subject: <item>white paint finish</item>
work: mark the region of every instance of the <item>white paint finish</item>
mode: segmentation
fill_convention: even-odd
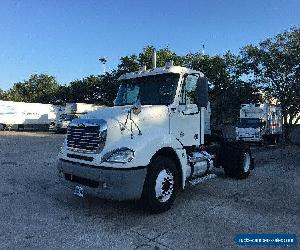
[[[205,109],[206,108],[202,107],[200,109],[200,118],[201,116],[200,123],[200,130],[201,128],[200,135],[200,144],[204,144],[204,140],[205,124]]]
[[[173,109],[170,113],[170,133],[178,139],[184,146],[199,145],[200,143],[200,114],[196,105],[191,103],[190,109],[185,105],[180,105]]]
[[[237,138],[238,139],[246,141],[262,141],[264,135],[274,135],[282,133],[282,114],[281,107],[267,103],[261,104],[242,104],[240,111],[240,118],[245,119],[251,118],[255,118],[260,119],[261,122],[265,124],[265,125],[258,128],[246,127],[248,128],[236,128]]]
[[[65,113],[68,114],[83,114],[89,112],[94,111],[104,106],[98,106],[93,104],[81,103],[66,103],[65,109]]]
[[[55,120],[57,116],[61,113],[62,107],[55,105],[50,104],[34,103],[17,102],[9,101],[0,101],[0,123],[9,125],[26,124],[33,124],[37,125],[50,124],[50,122]]]
[[[130,119],[122,132],[120,128],[124,126],[129,107],[120,107],[106,108],[88,114],[81,117],[90,119],[97,118],[106,120],[108,125],[107,138],[103,151],[99,154],[89,154],[89,156],[94,156],[96,159],[88,164],[108,166],[119,168],[129,168],[139,166],[144,166],[148,165],[153,155],[160,149],[166,147],[170,147],[174,149],[182,148],[181,144],[177,141],[175,137],[169,134],[169,121],[168,108],[165,106],[142,106],[141,112],[138,116],[133,115],[132,118],[139,127],[143,135],[138,135],[138,130],[133,124],[133,137],[131,138],[131,124]],[[132,149],[135,153],[135,158],[130,162],[126,164],[118,163],[113,164],[102,162],[102,157],[107,153],[118,148],[121,148],[126,147]],[[85,162],[77,159],[72,159],[72,161]],[[72,152],[66,150],[64,154],[66,154]]]
[[[201,72],[190,69],[183,67],[177,66],[173,66],[167,67],[161,67],[152,69],[136,71],[136,72],[127,73],[119,77],[119,80],[129,79],[134,78],[146,76],[153,75],[168,73],[177,73],[182,75],[183,74],[188,74],[199,73],[201,77],[205,76]]]
[[[103,166],[117,168],[130,168],[142,166],[147,166],[154,154],[164,147],[172,148],[176,153],[181,164],[182,174],[182,185],[184,188],[186,179],[190,176],[191,168],[188,163],[186,152],[183,146],[199,145],[204,142],[205,109],[202,107],[201,116],[201,132],[200,129],[200,112],[198,112],[198,108],[195,104],[179,105],[184,76],[186,74],[199,74],[202,78],[204,75],[200,72],[177,66],[166,67],[130,73],[124,75],[119,78],[120,80],[166,73],[178,73],[180,76],[173,104],[168,106],[158,105],[145,105],[141,107],[141,111],[138,115],[131,114],[132,120],[128,119],[126,124],[126,118],[133,105],[123,106],[117,106],[94,111],[82,116],[82,118],[93,119],[104,119],[107,123],[107,138],[104,149],[99,154],[88,154],[95,158],[92,162],[66,157],[67,153],[75,153],[67,150],[65,144],[60,154],[60,158],[67,159],[71,161],[84,163],[96,166],[100,165]],[[111,163],[103,162],[103,156],[114,150],[124,147],[128,148],[134,151],[135,156],[133,160],[125,164],[121,163]],[[140,129],[141,135],[138,134]]]
[[[155,190],[155,194],[158,201],[163,203],[168,201],[170,198],[173,192],[174,186],[174,177],[170,170],[168,169],[163,169],[163,170],[159,172],[157,178],[156,177]]]

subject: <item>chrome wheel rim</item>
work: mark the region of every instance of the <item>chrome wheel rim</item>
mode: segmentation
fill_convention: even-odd
[[[156,197],[159,202],[165,202],[169,200],[173,192],[174,188],[174,177],[170,170],[166,169],[164,169],[160,171],[156,179],[155,189],[155,193]]]
[[[249,153],[245,153],[244,156],[243,167],[244,173],[248,172],[250,168],[250,157]]]

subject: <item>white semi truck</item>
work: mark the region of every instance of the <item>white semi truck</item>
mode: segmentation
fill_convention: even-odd
[[[238,124],[236,128],[236,132],[237,140],[241,140],[246,142],[267,143],[277,144],[279,139],[282,134],[282,116],[281,107],[267,103],[261,104],[242,104],[240,110],[240,119]]]
[[[64,112],[60,115],[59,119],[52,123],[50,129],[51,130],[57,132],[64,132],[66,131],[68,126],[72,120],[79,117],[80,115],[88,113],[88,112],[97,110],[100,106],[94,105],[95,104],[77,103],[67,103],[64,109]]]
[[[59,155],[58,166],[58,171],[62,181],[73,189],[75,194],[81,197],[90,192],[102,198],[121,200],[140,200],[145,208],[153,212],[161,212],[170,208],[178,192],[186,188],[189,183],[198,183],[209,176],[214,167],[222,166],[228,176],[239,178],[246,178],[254,167],[250,150],[247,146],[237,142],[226,142],[222,140],[204,145],[205,123],[205,115],[208,102],[208,81],[201,72],[167,63],[165,67],[157,68],[124,74],[119,78],[120,84],[119,90],[113,107],[108,107],[85,115],[73,120],[69,125],[66,139]]]

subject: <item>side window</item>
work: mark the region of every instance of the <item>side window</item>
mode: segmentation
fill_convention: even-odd
[[[195,104],[196,102],[196,89],[197,81],[199,76],[197,75],[187,75],[185,78],[183,85],[183,89],[181,99],[181,104]]]
[[[127,86],[127,90],[126,94],[127,94],[126,98],[125,103],[128,102],[128,104],[132,104],[133,103],[137,100],[139,92],[139,86],[135,85],[129,85]]]

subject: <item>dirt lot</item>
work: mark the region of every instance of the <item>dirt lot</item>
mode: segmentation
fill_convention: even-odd
[[[216,172],[218,177],[209,181],[186,189],[177,199],[172,209],[164,214],[150,215],[137,208],[133,202],[114,202],[92,197],[81,199],[73,196],[72,191],[60,184],[57,176],[56,165],[57,155],[65,135],[54,135],[46,133],[0,132],[0,212],[0,248],[5,249],[9,248],[78,249],[85,248],[142,249],[219,249],[238,248],[233,239],[237,233],[296,233],[299,241],[300,161],[300,148],[295,146],[281,147],[255,148],[254,153],[256,168],[246,180],[237,180],[226,178],[221,170]]]

